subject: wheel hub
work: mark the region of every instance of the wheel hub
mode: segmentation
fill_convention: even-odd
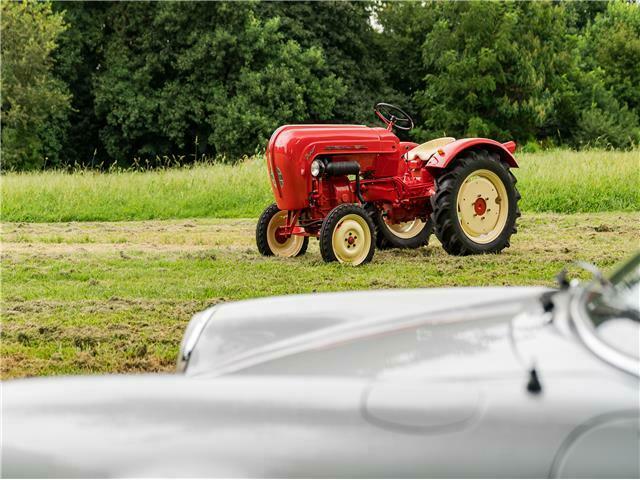
[[[492,242],[501,234],[506,224],[508,212],[508,203],[506,187],[498,175],[488,169],[479,169],[469,175],[460,186],[457,197],[458,218],[463,231],[468,238],[477,243],[484,244]]]
[[[284,232],[284,228],[282,227],[278,227],[275,233],[275,239],[278,243],[283,244],[288,240],[290,236],[286,235]]]
[[[367,256],[371,243],[371,237],[368,225],[362,217],[354,214],[350,214],[345,216],[343,220],[335,227],[332,237],[333,249],[337,259],[340,263],[360,264]]]
[[[484,198],[480,197],[475,200],[474,204],[474,210],[476,214],[477,215],[482,215],[486,212],[487,208],[486,200]]]

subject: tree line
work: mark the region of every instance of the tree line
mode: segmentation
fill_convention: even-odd
[[[23,2],[2,2],[2,168],[20,170],[79,165],[122,165],[171,155],[185,163],[206,156],[232,160],[261,151],[273,130],[283,123],[375,123],[371,108],[377,100],[398,104],[415,116],[416,127],[407,137],[419,141],[438,136],[484,136],[504,141],[513,139],[530,149],[549,146],[631,148],[640,143],[640,7],[634,2],[343,2]]]

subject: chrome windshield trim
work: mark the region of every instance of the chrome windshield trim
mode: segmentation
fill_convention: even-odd
[[[570,304],[570,311],[571,317],[579,338],[589,350],[604,361],[621,370],[632,375],[640,378],[640,360],[617,350],[602,340],[598,335],[586,309],[586,296],[589,292],[589,286],[582,288],[577,288],[573,293]]]

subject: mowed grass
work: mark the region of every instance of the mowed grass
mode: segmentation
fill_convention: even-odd
[[[256,217],[273,201],[263,158],[254,158],[234,165],[199,165],[194,167],[143,172],[126,171],[107,173],[84,171],[74,173],[50,172],[10,174],[2,176],[2,220],[8,221],[43,222],[72,221],[108,221],[186,218],[231,218]],[[565,213],[611,211],[640,211],[640,151],[619,152],[601,151],[576,152],[563,150],[538,153],[517,155],[521,167],[514,171],[522,196],[521,207],[524,212],[552,212]]]
[[[574,259],[587,260],[606,270],[638,249],[639,212],[619,213],[547,214],[524,214],[510,248],[499,255],[455,257],[446,254],[435,239],[426,247],[415,250],[377,251],[373,263],[357,268],[322,263],[316,240],[312,240],[307,255],[294,259],[260,257],[254,243],[255,219],[216,220],[210,219],[104,223],[2,223],[2,325],[0,349],[2,379],[27,376],[83,373],[173,371],[181,336],[190,317],[199,310],[219,302],[269,295],[348,290],[417,287],[504,285],[554,285],[554,274]],[[584,279],[588,274],[571,270]]]

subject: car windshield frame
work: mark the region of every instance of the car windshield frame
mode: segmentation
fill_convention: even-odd
[[[619,369],[640,378],[640,358],[622,351],[604,340],[597,332],[597,326],[608,320],[597,321],[589,307],[595,298],[604,299],[604,295],[615,295],[620,293],[620,284],[630,273],[635,275],[640,267],[640,252],[624,263],[611,275],[610,280],[603,283],[594,281],[578,288],[573,296],[570,307],[570,311],[574,326],[580,339],[590,351],[606,362]]]

